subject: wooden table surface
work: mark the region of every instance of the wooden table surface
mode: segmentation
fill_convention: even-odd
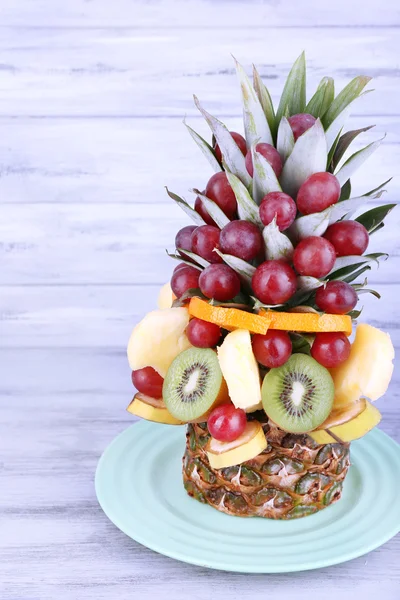
[[[377,597],[392,600],[400,598],[400,536],[366,556],[331,568],[291,575],[253,576],[210,571],[167,559],[131,541],[108,521],[97,504],[93,483],[97,460],[108,443],[132,422],[124,410],[132,394],[125,349],[132,326],[154,305],[160,285],[168,279],[173,266],[163,250],[172,247],[175,231],[189,222],[165,195],[164,185],[183,195],[191,187],[202,187],[211,172],[181,123],[183,115],[202,133],[207,131],[191,101],[193,91],[234,130],[240,128],[239,96],[230,51],[248,68],[257,63],[276,100],[291,62],[306,48],[309,64],[309,90],[325,74],[334,76],[339,89],[357,73],[373,75],[375,92],[358,101],[350,125],[377,125],[364,136],[364,142],[388,133],[380,150],[354,179],[362,192],[399,173],[400,147],[399,74],[400,6],[397,2],[264,0],[177,1],[93,0],[1,0],[0,9],[0,583],[1,600],[171,598],[175,600],[210,598],[212,594],[225,600],[262,597],[283,599]],[[400,210],[371,245],[391,252],[392,259],[370,274],[371,283],[383,294],[381,301],[364,297],[364,319],[390,332],[399,351],[400,243]],[[387,396],[378,404],[383,416],[381,428],[400,442],[400,361]],[[400,189],[398,178],[379,202],[397,201]]]

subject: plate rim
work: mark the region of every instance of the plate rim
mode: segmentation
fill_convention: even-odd
[[[293,573],[314,570],[336,565],[361,557],[378,548],[400,533],[400,524],[392,530],[359,549],[350,550],[335,558],[323,558],[310,562],[290,564],[283,570],[279,565],[273,566],[249,565],[242,568],[236,564],[220,563],[216,560],[212,563],[192,557],[188,557],[182,552],[177,552],[160,543],[149,543],[142,535],[135,532],[135,537],[127,531],[117,516],[110,509],[107,505],[107,501],[99,490],[102,469],[108,458],[110,452],[114,446],[121,442],[121,438],[127,437],[134,427],[157,425],[164,427],[166,432],[171,426],[138,420],[119,433],[106,447],[98,461],[95,473],[94,483],[97,500],[102,510],[111,523],[127,536],[135,542],[155,552],[181,562],[205,568],[227,572],[263,574]],[[387,434],[378,428],[374,428],[375,434],[391,444],[400,452],[400,445]],[[361,439],[367,438],[368,434]]]

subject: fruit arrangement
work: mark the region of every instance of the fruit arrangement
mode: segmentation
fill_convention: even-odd
[[[378,425],[381,416],[373,403],[386,392],[393,370],[394,349],[389,335],[365,323],[356,327],[354,341],[349,340],[361,311],[356,308],[360,293],[378,293],[368,288],[365,273],[386,254],[367,252],[371,235],[379,230],[394,204],[381,205],[363,212],[363,204],[382,195],[385,183],[358,196],[352,195],[351,176],[380,144],[380,140],[353,153],[348,149],[355,138],[368,128],[344,132],[345,114],[367,85],[369,77],[357,76],[336,96],[332,78],[324,77],[310,100],[306,101],[306,67],[303,53],[290,70],[277,111],[256,69],[253,86],[241,66],[236,64],[243,99],[244,133],[231,132],[194,100],[213,133],[210,144],[185,123],[188,131],[215,171],[202,192],[194,188],[194,206],[167,189],[168,194],[195,222],[177,232],[172,258],[178,261],[171,278],[159,292],[159,309],[151,312],[134,328],[127,348],[133,384],[138,391],[127,411],[156,423],[187,426],[183,473],[184,485],[189,495],[231,515],[289,519],[307,516],[339,500],[350,462],[349,445]]]

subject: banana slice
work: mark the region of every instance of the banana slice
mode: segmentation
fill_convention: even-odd
[[[153,422],[174,425],[181,425],[183,423],[171,415],[168,411],[162,399],[155,399],[140,393],[137,393],[127,408],[127,411],[132,414]]]
[[[206,447],[206,451],[211,467],[215,469],[219,469],[239,464],[256,457],[267,447],[267,441],[262,427],[258,421],[252,421],[247,423],[246,427],[242,435],[232,442],[221,442],[213,438],[211,438]]]

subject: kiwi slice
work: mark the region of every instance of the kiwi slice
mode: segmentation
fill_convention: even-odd
[[[305,354],[293,354],[283,366],[271,369],[264,378],[262,389],[262,401],[264,409],[269,418],[283,430],[293,433],[305,433],[314,429],[324,422],[330,413],[333,405],[334,395],[334,383],[328,370],[311,357]]]
[[[172,415],[186,422],[197,419],[205,415],[218,404],[228,399],[227,388],[221,372],[217,355],[212,349],[201,349],[192,347],[178,355],[171,364],[166,375],[163,386],[163,399],[168,410]]]

